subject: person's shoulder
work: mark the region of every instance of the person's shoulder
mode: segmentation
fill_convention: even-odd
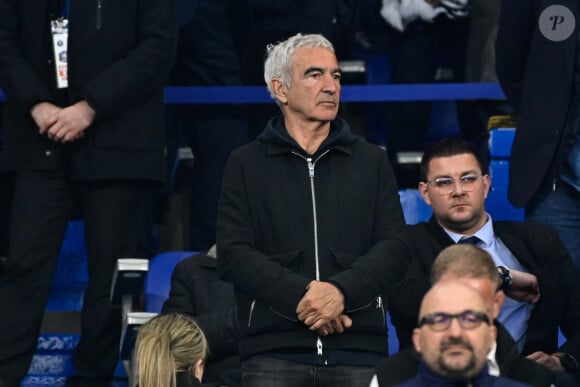
[[[215,258],[211,258],[207,256],[207,251],[202,251],[185,258],[177,263],[176,267],[183,270],[190,271],[197,269],[200,267],[214,266],[215,268]]]
[[[547,224],[530,222],[517,221],[507,220],[502,221],[494,221],[493,224],[495,230],[511,230],[516,232],[535,233],[549,233],[556,232],[556,229],[552,226]]]
[[[228,161],[231,164],[237,165],[243,167],[249,167],[253,168],[264,160],[267,156],[268,152],[268,144],[255,140],[238,147],[231,152]]]
[[[512,360],[510,365],[508,366],[504,364],[504,373],[502,373],[502,377],[510,381],[515,381],[521,385],[530,385],[536,387],[548,387],[552,385],[555,379],[555,373],[541,365],[525,357],[517,356]]]
[[[249,142],[239,146],[233,150],[231,154],[234,155],[238,156],[249,155],[254,154],[259,148],[264,146],[265,144],[262,142],[255,140]]]
[[[417,353],[411,348],[406,348],[380,361],[375,367],[380,386],[392,386],[396,384],[401,383],[414,377],[417,373],[420,360]]]
[[[435,231],[430,223],[431,222],[418,222],[418,223],[405,226],[403,234],[404,239],[413,243],[418,239],[423,241],[428,240],[433,240],[435,237]]]
[[[538,248],[545,247],[555,247],[558,245],[562,245],[558,231],[552,225],[537,223],[513,221],[501,221],[493,223],[494,233],[498,236],[505,242],[511,238],[519,238],[525,243]]]
[[[378,158],[387,158],[387,154],[385,148],[375,144],[370,143],[363,139],[357,138],[356,140],[347,145],[353,148],[353,152],[358,152],[363,155],[370,156]]]
[[[529,384],[520,382],[513,379],[511,379],[501,376],[497,377],[496,376],[492,385],[491,383],[491,386],[498,387],[530,387],[531,385]]]

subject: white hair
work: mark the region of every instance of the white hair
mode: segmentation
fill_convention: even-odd
[[[300,48],[325,48],[334,53],[335,51],[332,43],[321,34],[311,34],[303,35],[299,33],[283,41],[273,45],[268,45],[267,50],[267,55],[264,67],[264,79],[267,85],[269,91],[272,98],[275,99],[275,94],[271,87],[271,80],[278,77],[289,89],[291,86],[291,63],[292,57],[296,50]]]

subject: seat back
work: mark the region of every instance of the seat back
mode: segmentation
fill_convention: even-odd
[[[144,285],[145,311],[160,313],[163,304],[168,297],[171,285],[171,276],[176,265],[185,258],[197,253],[196,252],[184,251],[162,252],[151,259],[149,265],[149,270],[145,279]]]
[[[407,224],[415,224],[422,221],[426,221],[431,217],[432,211],[430,206],[425,203],[417,189],[402,189],[404,190],[399,190],[400,200],[404,215]]]
[[[509,176],[509,160],[512,145],[515,135],[515,128],[495,128],[490,131],[490,173],[492,186],[486,201],[486,208],[494,220],[509,220],[524,221],[524,210],[516,208],[509,202],[507,195]]]

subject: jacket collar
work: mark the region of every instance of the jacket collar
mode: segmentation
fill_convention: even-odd
[[[331,127],[329,135],[322,143],[314,155],[306,155],[304,151],[292,137],[288,133],[284,125],[284,121],[282,116],[278,116],[271,119],[268,123],[265,130],[258,136],[257,140],[268,145],[268,156],[274,156],[288,153],[293,151],[305,156],[317,156],[330,149],[338,150],[348,155],[352,154],[351,145],[359,139],[351,132],[347,122],[341,118],[337,118],[331,122]]]
[[[428,368],[424,362],[422,362],[419,369],[419,378],[426,383],[424,385],[433,386],[442,386],[456,387],[458,386],[485,385],[494,378],[488,372],[487,364],[485,364],[481,371],[471,379],[467,381],[455,380],[435,373]]]

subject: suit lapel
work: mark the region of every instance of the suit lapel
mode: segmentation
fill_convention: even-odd
[[[513,224],[509,222],[493,222],[494,232],[501,240],[514,256],[523,266],[530,273],[537,275],[539,268],[534,258],[534,252],[532,252],[526,243],[524,236],[521,232],[517,232]]]
[[[437,221],[434,215],[430,218],[427,226],[431,235],[433,235],[437,241],[440,246],[441,244],[441,250],[455,243],[453,241],[440,225]]]

